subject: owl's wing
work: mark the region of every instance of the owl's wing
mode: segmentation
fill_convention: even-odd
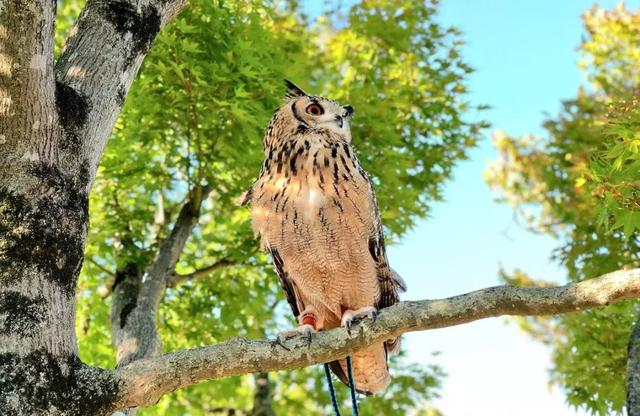
[[[372,235],[370,235],[368,245],[370,254],[376,264],[377,279],[379,284],[380,296],[375,306],[379,310],[395,304],[399,301],[399,293],[406,291],[406,284],[399,274],[390,268],[387,257],[384,239],[383,228],[380,218],[375,194],[370,179],[365,176],[369,184],[369,192],[371,203],[375,217]],[[385,342],[386,351],[390,353],[396,352],[399,348],[400,338]]]
[[[406,291],[406,285],[402,278],[389,266],[385,246],[382,225],[378,218],[376,218],[376,225],[374,235],[370,236],[369,243],[369,251],[376,264],[377,277],[380,290],[380,296],[376,306],[379,310],[392,305],[399,301],[399,293]]]
[[[301,310],[303,308],[297,296],[296,290],[293,282],[288,278],[288,274],[285,270],[284,262],[278,252],[275,248],[269,248],[268,251],[270,252],[279,280],[281,286],[285,294],[287,301],[289,304],[296,319],[297,320]]]

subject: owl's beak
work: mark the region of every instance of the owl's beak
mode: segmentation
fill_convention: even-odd
[[[354,109],[351,105],[347,105],[343,107],[346,112],[346,117],[350,116],[354,113]]]
[[[335,118],[337,124],[341,129],[343,126],[343,117],[336,115]]]

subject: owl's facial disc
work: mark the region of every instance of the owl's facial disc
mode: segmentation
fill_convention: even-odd
[[[349,142],[351,138],[350,129],[350,122],[353,109],[351,106],[341,106],[333,100],[329,100],[321,97],[308,96],[304,96],[295,101],[292,106],[292,110],[296,118],[310,128],[316,128],[328,130],[341,136]]]

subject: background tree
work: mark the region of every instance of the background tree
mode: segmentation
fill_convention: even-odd
[[[640,194],[639,117],[637,97],[640,85],[640,42],[640,15],[621,5],[609,11],[596,7],[583,14],[585,33],[580,49],[580,64],[590,84],[579,91],[575,99],[564,102],[561,113],[545,122],[547,137],[524,136],[516,139],[498,131],[493,139],[501,157],[487,170],[487,180],[516,211],[530,229],[556,237],[560,244],[552,257],[564,266],[570,281],[580,281],[616,269],[638,267],[640,251]],[[522,324],[525,329],[553,348],[552,380],[563,388],[570,404],[585,408],[594,414],[605,415],[622,412],[626,402],[627,347],[631,347],[630,363],[636,362],[629,376],[637,373],[638,350],[629,340],[639,311],[637,302],[629,301],[600,310],[561,316],[551,320],[529,319]],[[521,271],[503,274],[509,282],[522,284],[540,284]],[[635,380],[629,387],[630,394],[637,388]]]

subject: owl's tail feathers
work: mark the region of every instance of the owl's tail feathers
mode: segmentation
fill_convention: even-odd
[[[401,293],[406,292],[407,288],[406,284],[403,278],[392,268],[390,268],[391,278],[397,291]]]
[[[404,280],[394,269],[390,268],[391,276],[396,292],[399,293],[405,292],[408,289]],[[395,354],[399,351],[401,342],[401,337],[396,338],[385,342],[386,351],[390,354]]]
[[[352,355],[352,364],[356,390],[359,393],[369,396],[381,391],[389,384],[390,378],[387,363],[387,355],[384,344],[376,344],[358,352]],[[347,368],[346,359],[330,362],[329,366],[335,375],[339,378],[341,382],[348,386]]]

